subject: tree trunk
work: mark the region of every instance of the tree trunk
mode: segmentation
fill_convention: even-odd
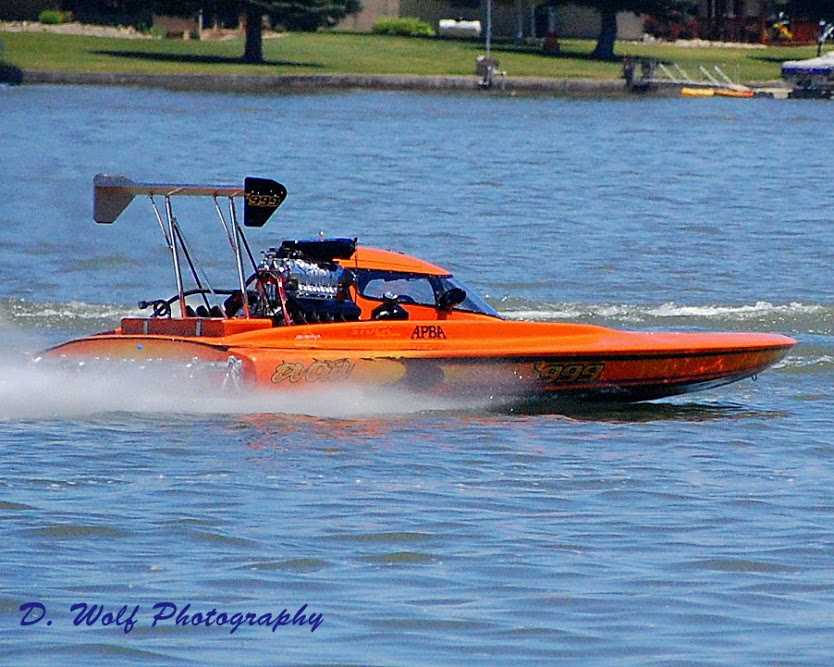
[[[608,8],[600,8],[601,24],[601,28],[598,39],[597,45],[591,55],[592,58],[609,61],[615,60],[614,50],[617,34],[617,14],[616,10]]]
[[[258,64],[264,62],[263,57],[262,40],[262,19],[261,10],[255,6],[247,4],[245,12],[245,51],[243,57],[244,63]]]

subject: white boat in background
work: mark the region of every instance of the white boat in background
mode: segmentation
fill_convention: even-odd
[[[783,63],[781,72],[783,79],[793,87],[791,97],[831,98],[834,94],[834,51],[833,51],[814,58],[795,61],[787,61]]]

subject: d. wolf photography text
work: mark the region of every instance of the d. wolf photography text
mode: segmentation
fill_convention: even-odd
[[[58,615],[53,619],[45,603],[38,601],[29,601],[20,605],[20,626],[30,628],[50,628],[54,622],[67,622],[77,627],[116,627],[128,635],[138,624],[153,628],[166,626],[218,628],[233,634],[242,628],[255,626],[270,629],[273,633],[283,626],[309,627],[311,633],[316,631],[324,621],[323,613],[310,611],[306,602],[295,609],[285,608],[280,611],[261,612],[237,610],[220,610],[216,607],[202,610],[194,609],[190,602],[181,606],[171,601],[158,601],[145,613],[139,604],[108,605],[79,602],[70,605],[64,618]]]

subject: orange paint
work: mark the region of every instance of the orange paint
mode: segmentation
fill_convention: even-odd
[[[505,321],[494,317],[457,310],[445,311],[426,305],[406,305],[408,320],[368,320],[368,314],[380,301],[359,296],[351,292],[363,311],[359,321],[274,327],[270,319],[171,318],[124,318],[121,329],[64,343],[42,353],[46,358],[193,361],[216,364],[238,358],[244,384],[284,391],[302,387],[347,384],[400,387],[448,395],[486,395],[584,397],[618,400],[644,400],[729,383],[760,372],[780,360],[796,341],[777,334],[626,332],[588,324]],[[356,270],[369,269],[446,276],[445,270],[402,254],[363,248],[340,265]]]

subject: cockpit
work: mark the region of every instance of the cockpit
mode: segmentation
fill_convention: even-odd
[[[439,276],[396,271],[360,269],[356,278],[356,288],[358,295],[365,299],[376,301],[383,301],[396,295],[398,304],[423,306],[443,310],[453,310],[498,317],[498,313],[487,303],[468,289],[464,284],[451,275]]]

